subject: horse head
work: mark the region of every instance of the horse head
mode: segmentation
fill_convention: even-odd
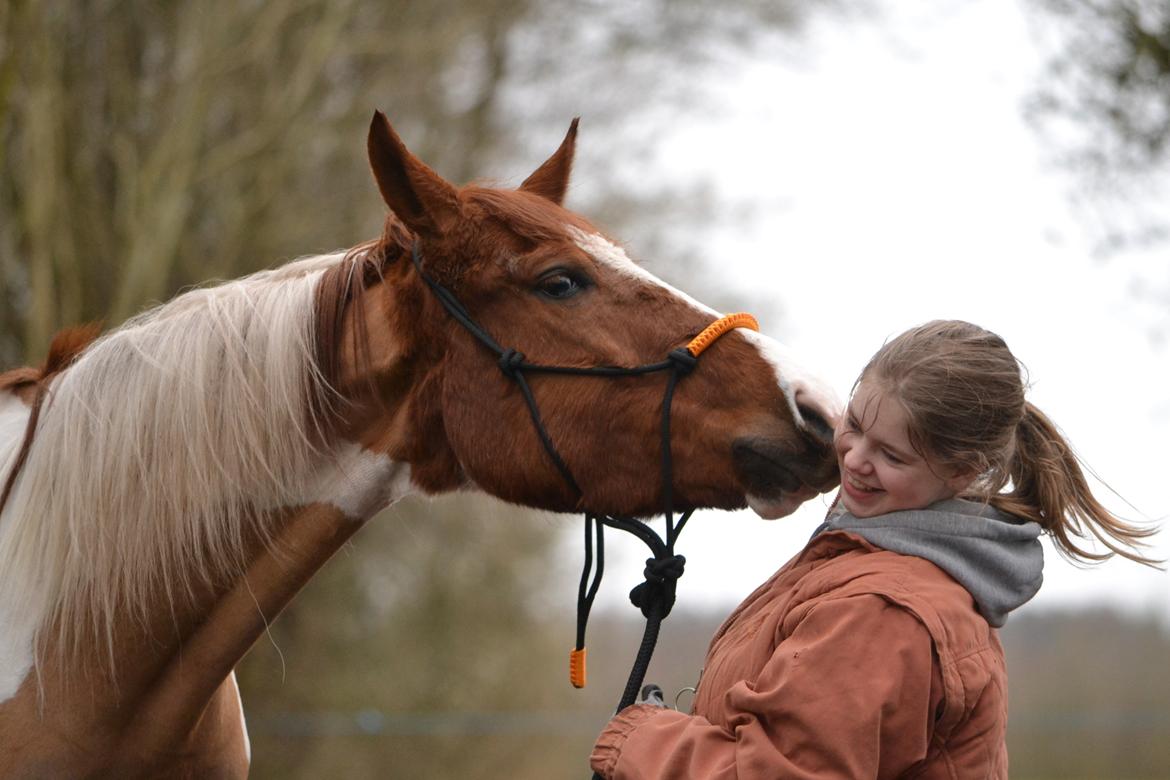
[[[660,361],[719,317],[715,311],[654,277],[630,260],[622,248],[583,217],[564,208],[576,138],[576,120],[557,151],[515,190],[448,183],[410,152],[380,112],[369,130],[368,151],[376,183],[390,212],[382,239],[370,247],[363,289],[344,319],[339,380],[343,393],[365,398],[348,424],[365,446],[411,464],[413,483],[432,493],[473,486],[511,502],[547,509],[644,516],[662,509],[659,425],[665,380],[661,374],[615,378],[539,375],[529,379],[548,434],[580,487],[580,496],[565,481],[542,444],[521,393],[498,364],[498,358],[449,315],[430,292],[410,256],[417,250],[423,273],[450,289],[475,320],[502,346],[520,351],[529,362],[567,366],[636,366]],[[828,385],[800,366],[780,343],[742,328],[715,342],[676,390],[671,418],[675,508],[752,506],[763,516],[780,516],[837,483],[837,473],[830,440],[840,405]]]
[[[382,115],[376,115],[369,134],[370,165],[390,213],[381,239],[343,253],[310,257],[224,284],[189,291],[89,343],[94,334],[65,335],[43,367],[0,374],[0,574],[0,775],[37,773],[70,776],[242,776],[249,752],[232,668],[301,585],[376,511],[418,488],[433,493],[473,486],[512,502],[550,509],[644,517],[665,505],[659,422],[666,388],[664,373],[611,377],[535,374],[518,387],[515,370],[452,316],[431,284],[442,284],[494,340],[540,365],[630,367],[659,362],[719,318],[716,313],[644,272],[592,224],[563,207],[574,150],[576,123],[556,153],[515,190],[449,184],[410,153]],[[830,440],[839,405],[832,393],[776,343],[748,330],[734,330],[712,344],[674,388],[671,439],[673,508],[752,506],[763,515],[780,516],[838,480]],[[533,425],[523,388],[529,388],[564,472]]]

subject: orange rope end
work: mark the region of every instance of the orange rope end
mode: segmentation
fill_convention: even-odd
[[[572,650],[570,656],[570,682],[576,689],[584,688],[586,684],[586,648]]]
[[[750,313],[741,312],[723,316],[708,326],[685,347],[695,358],[717,339],[729,331],[736,328],[746,328],[757,331],[759,330],[758,322]]]

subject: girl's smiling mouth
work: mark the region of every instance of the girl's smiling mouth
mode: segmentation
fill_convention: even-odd
[[[881,488],[873,487],[866,485],[848,472],[842,472],[842,485],[853,498],[863,500],[872,498],[877,494],[884,492]]]

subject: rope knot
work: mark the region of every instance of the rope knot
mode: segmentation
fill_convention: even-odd
[[[647,558],[644,575],[647,580],[655,582],[664,582],[678,579],[682,576],[686,560],[684,555],[674,555],[664,558]]]
[[[630,591],[629,597],[632,604],[640,609],[645,617],[649,618],[655,606],[659,607],[663,618],[669,614],[675,602],[677,580],[682,576],[686,560],[681,554],[667,557],[647,559],[644,574],[645,580]]]
[[[697,364],[697,358],[689,352],[686,348],[681,347],[673,350],[668,354],[668,358],[674,365],[675,370],[681,375],[689,374],[694,369]]]
[[[525,356],[521,353],[514,349],[509,348],[499,358],[498,364],[504,375],[511,379],[515,379],[517,373],[522,367],[525,361]]]

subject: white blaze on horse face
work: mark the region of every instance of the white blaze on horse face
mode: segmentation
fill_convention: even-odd
[[[33,665],[33,637],[42,616],[30,614],[21,604],[11,603],[0,591],[0,703],[16,694]],[[29,407],[13,394],[0,391],[0,486],[6,480],[14,464],[22,443],[30,413]],[[5,519],[6,510],[0,513],[0,544],[11,543],[6,533],[8,526]],[[1,583],[1,590],[8,583]]]
[[[623,275],[649,284],[662,289],[699,311],[717,318],[721,316],[718,312],[668,284],[639,266],[630,259],[623,249],[599,234],[590,234],[572,226],[566,226],[569,233],[580,248],[599,262]]]
[[[774,368],[775,374],[794,419],[798,425],[809,426],[806,410],[818,414],[830,430],[835,429],[843,409],[842,401],[830,385],[818,374],[806,368],[802,362],[795,358],[791,350],[779,342],[755,331],[741,329],[744,336]],[[750,495],[746,497],[749,507],[761,518],[770,520],[788,516],[806,501],[814,497],[818,491],[804,487],[796,492],[768,498]]]
[[[822,428],[807,419],[809,411],[819,415],[830,430],[835,428],[843,407],[840,399],[826,380],[806,367],[790,350],[779,342],[750,329],[738,328],[741,334],[774,369],[776,381],[783,394],[796,425],[807,428]],[[623,275],[661,288],[698,310],[718,319],[719,313],[663,282],[631,261],[622,249],[600,235],[586,233],[569,225],[568,230],[577,245],[599,262]],[[817,495],[813,488],[804,488],[794,493],[772,498],[747,496],[748,505],[765,519],[775,519],[792,513],[805,501]],[[827,432],[822,429],[818,431],[822,436]]]
[[[819,374],[807,368],[805,363],[796,357],[790,349],[778,341],[755,331],[740,329],[745,338],[758,349],[762,357],[773,366],[777,379],[789,404],[795,420],[800,424],[805,423],[802,407],[820,415],[831,430],[835,428],[843,409],[842,401],[827,381]]]
[[[750,329],[738,328],[739,332],[758,350],[761,356],[774,367],[777,382],[784,394],[794,419],[799,425],[805,422],[799,407],[807,408],[819,414],[831,428],[835,426],[843,407],[840,399],[829,384],[817,374],[810,370],[786,347],[779,342]],[[663,289],[698,310],[717,318],[721,315],[714,310],[662,281],[633,262],[622,249],[598,234],[590,234],[569,225],[567,229],[577,245],[598,261],[626,276],[640,280]]]
[[[295,498],[293,502],[303,505],[322,503],[337,507],[346,516],[355,520],[367,520],[380,510],[412,493],[409,464],[393,461],[386,454],[372,452],[353,442],[345,442],[329,458],[315,477]]]

